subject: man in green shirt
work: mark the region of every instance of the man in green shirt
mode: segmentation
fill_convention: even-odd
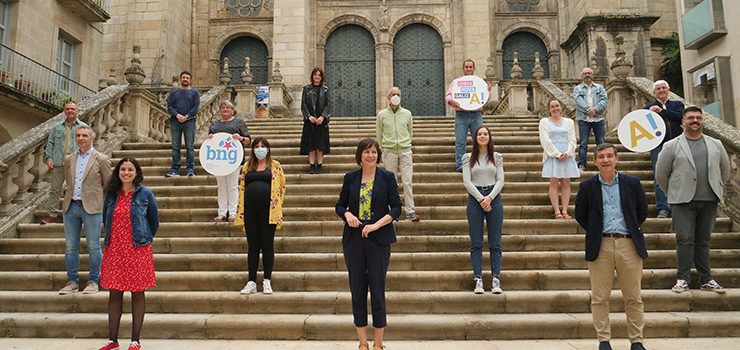
[[[64,183],[64,156],[79,151],[75,142],[75,133],[78,127],[88,125],[77,118],[80,111],[75,102],[69,101],[64,104],[64,110],[65,120],[55,125],[50,131],[44,154],[44,158],[49,169],[51,185],[51,195],[48,200],[45,208],[48,212],[48,216],[40,222],[44,224],[57,222],[62,213],[60,207],[60,200],[64,195],[63,187]]]
[[[412,182],[413,171],[412,152],[413,119],[410,111],[400,106],[401,98],[401,92],[398,87],[394,87],[389,90],[388,96],[389,106],[378,112],[376,122],[376,130],[377,138],[382,150],[382,160],[386,169],[400,175],[403,187],[404,207],[407,219],[413,222],[418,222],[422,219],[416,214],[413,197]]]

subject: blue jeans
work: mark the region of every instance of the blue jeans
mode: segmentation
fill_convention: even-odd
[[[72,201],[64,214],[65,248],[65,261],[67,272],[67,278],[68,282],[72,282],[79,283],[78,268],[79,270],[79,249],[82,227],[84,224],[86,235],[86,239],[88,247],[89,265],[89,281],[98,283],[100,278],[100,270],[102,259],[102,254],[100,244],[100,234],[102,226],[102,213],[88,214],[84,209],[80,201]]]
[[[195,133],[195,120],[193,119],[189,120],[184,123],[180,123],[177,119],[172,118],[170,123],[172,144],[172,169],[179,169],[181,160],[181,145],[182,135],[184,134],[186,149],[186,165],[188,169],[194,169],[194,163],[195,153],[194,149]]]
[[[455,111],[455,163],[456,169],[461,169],[461,158],[466,152],[468,130],[470,133],[472,138],[475,139],[475,131],[483,125],[483,121],[482,114],[478,111],[474,112],[466,111]]]
[[[487,225],[489,250],[491,263],[491,269],[493,276],[498,278],[501,272],[502,250],[501,242],[504,210],[501,196],[499,193],[493,200],[491,204],[492,209],[488,213],[484,212],[479,203],[472,195],[468,195],[467,212],[467,217],[471,242],[470,254],[474,277],[480,278],[482,273],[483,222],[485,217]],[[480,190],[480,193],[485,196],[490,193],[490,190]]]
[[[585,166],[587,162],[587,151],[589,136],[592,129],[594,134],[597,146],[605,142],[605,121],[603,120],[596,122],[587,122],[582,120],[578,121],[579,129],[579,137],[578,158],[577,160],[578,166]]]
[[[667,198],[665,194],[660,187],[656,181],[655,186],[656,208],[658,212],[663,211],[667,211],[668,209]],[[658,156],[662,149],[663,145],[660,145],[651,151],[651,156],[652,168],[655,174],[655,168]]]

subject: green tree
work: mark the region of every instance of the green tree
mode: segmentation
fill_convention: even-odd
[[[680,96],[684,97],[683,88],[683,73],[681,64],[680,47],[679,36],[677,32],[673,32],[669,41],[668,45],[665,46],[662,51],[663,59],[660,69],[660,73],[664,80],[668,82],[673,92]]]

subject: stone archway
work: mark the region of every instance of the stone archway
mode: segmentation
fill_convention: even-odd
[[[229,57],[229,71],[231,75],[233,84],[240,84],[240,75],[244,69],[245,61],[245,57],[250,57],[250,67],[253,78],[252,84],[266,84],[268,81],[268,51],[267,46],[261,39],[251,36],[246,35],[234,38],[224,45],[219,58],[222,63],[225,57]]]
[[[398,86],[402,92],[404,107],[409,109],[415,116],[439,116],[445,114],[445,106],[441,97],[445,93],[444,60],[444,50],[442,39],[436,30],[427,24],[414,23],[401,28],[394,37],[393,48],[393,85]]]
[[[523,79],[532,79],[532,72],[535,61],[535,52],[539,52],[540,56],[540,64],[544,71],[544,79],[550,78],[550,69],[548,61],[548,52],[547,47],[540,37],[530,32],[524,31],[519,31],[511,34],[504,39],[502,45],[503,56],[502,54],[503,77],[508,78],[512,68],[514,52],[518,52],[519,56],[519,62],[523,75]]]
[[[374,116],[376,112],[375,94],[376,84],[375,64],[376,66],[375,43],[374,38],[370,32],[360,25],[348,24],[339,27],[332,31],[326,41],[325,50],[326,85],[330,88],[330,106],[333,116]]]

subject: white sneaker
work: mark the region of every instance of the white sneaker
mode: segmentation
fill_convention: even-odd
[[[475,287],[474,292],[476,294],[482,294],[484,293],[483,280],[480,278],[476,278],[474,279],[475,283]]]
[[[253,281],[248,281],[244,288],[239,292],[242,294],[249,294],[256,293],[257,291],[257,286],[255,282]]]
[[[498,278],[494,277],[493,276],[492,283],[492,293],[495,294],[500,294],[502,293],[502,289],[500,284],[500,280]]]
[[[672,288],[673,293],[681,293],[689,290],[688,282],[687,281],[682,279],[678,279],[676,283]]]
[[[701,290],[709,291],[713,291],[717,293],[722,294],[726,293],[726,289],[720,285],[713,279],[708,282],[704,284],[701,285]]]
[[[272,294],[273,292],[271,285],[271,280],[267,279],[264,279],[263,282],[263,293],[266,294]]]

